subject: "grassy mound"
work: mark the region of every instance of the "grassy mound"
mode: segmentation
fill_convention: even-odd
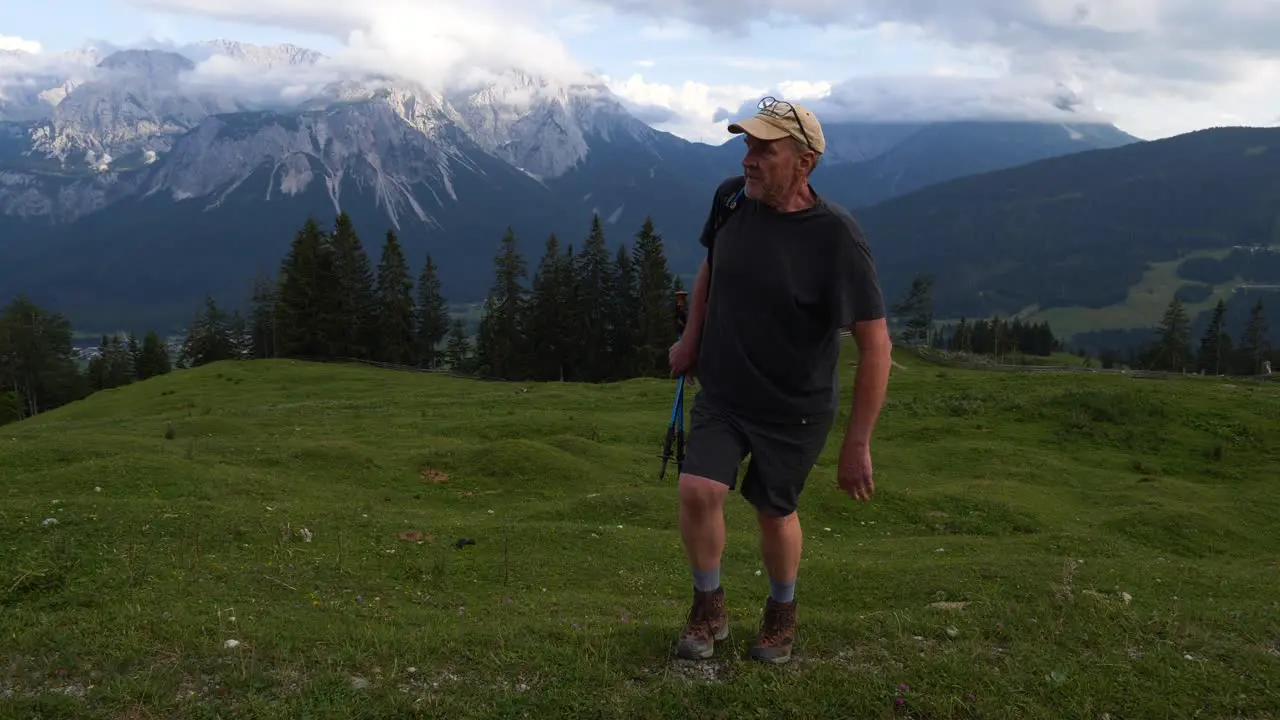
[[[942,369],[900,356],[874,449],[878,491],[871,505],[853,503],[834,484],[840,422],[801,503],[806,549],[799,582],[800,644],[792,665],[760,668],[744,659],[767,589],[749,505],[733,497],[723,575],[733,624],[731,645],[703,664],[673,661],[670,651],[690,600],[690,582],[675,525],[674,472],[656,479],[673,382],[635,381],[608,386],[486,383],[360,367],[268,361],[214,365],[107,392],[0,432],[0,714],[19,717],[897,717],[1266,717],[1279,707],[1280,614],[1275,593],[1280,542],[1280,388],[1196,378],[1154,381],[1113,376],[989,374]]]

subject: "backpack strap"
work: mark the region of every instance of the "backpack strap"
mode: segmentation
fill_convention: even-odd
[[[719,211],[717,215],[713,231],[717,232],[722,228],[737,208],[745,192],[745,178],[742,178],[742,185],[734,192],[728,195],[720,205]]]
[[[713,240],[720,230],[728,221],[739,206],[745,194],[745,176],[738,178],[734,184],[738,187],[734,191],[729,193],[722,198],[716,207],[716,212],[713,222],[711,236]],[[709,267],[712,261],[714,247],[708,247],[706,259]]]

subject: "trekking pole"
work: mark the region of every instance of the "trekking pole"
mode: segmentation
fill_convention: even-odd
[[[660,473],[660,479],[665,478],[665,468],[672,457],[672,444],[676,446],[675,458],[677,462],[677,472],[681,471],[685,457],[684,398],[685,374],[678,375],[675,397],[664,443]],[[676,291],[676,322],[678,339],[682,338],[687,318],[687,312],[683,302],[686,296],[685,291]]]

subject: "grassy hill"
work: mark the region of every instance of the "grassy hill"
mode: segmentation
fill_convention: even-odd
[[[1280,705],[1280,608],[1276,600],[1280,386],[1209,379],[1141,380],[1115,375],[1027,375],[944,370],[900,354],[874,450],[878,491],[870,505],[851,502],[833,483],[837,442],[830,443],[804,499],[805,556],[798,585],[800,635],[797,657],[785,668],[760,667],[744,659],[767,589],[748,505],[733,497],[724,570],[733,635],[716,660],[685,664],[670,657],[692,591],[675,524],[675,473],[656,478],[673,382],[642,380],[607,386],[490,383],[361,367],[270,361],[216,364],[101,393],[0,432],[0,716],[30,718],[392,717],[1148,717],[1270,717]]]

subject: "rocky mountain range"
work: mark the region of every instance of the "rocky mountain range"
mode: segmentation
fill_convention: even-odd
[[[430,252],[443,269],[445,289],[453,301],[474,301],[488,289],[493,251],[507,226],[513,227],[531,256],[551,231],[570,244],[585,236],[593,212],[608,224],[611,244],[627,240],[650,214],[664,235],[674,270],[688,273],[701,255],[695,241],[714,183],[739,169],[741,144],[701,145],[655,129],[636,118],[602,82],[569,82],[516,71],[438,92],[401,77],[337,71],[322,54],[302,48],[213,41],[170,50],[90,48],[50,58],[9,52],[0,57],[0,290],[26,292],[91,328],[181,326],[207,292],[236,305],[246,297],[252,276],[275,270],[295,230],[308,215],[328,223],[339,208],[349,212],[372,250],[387,228],[396,229],[416,264]],[[849,207],[860,208],[940,182],[1085,150],[1124,146],[1137,140],[1109,125],[978,122],[885,124],[827,123],[831,148],[813,183],[820,191]]]

